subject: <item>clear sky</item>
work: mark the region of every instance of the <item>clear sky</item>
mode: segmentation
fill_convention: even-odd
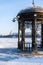
[[[32,0],[0,0],[0,34],[7,34],[11,31],[15,33],[16,31],[17,33],[17,29],[18,25],[17,21],[13,23],[12,20],[17,14],[19,11],[30,6],[32,6]],[[43,0],[35,0],[35,5],[38,5],[43,7]]]

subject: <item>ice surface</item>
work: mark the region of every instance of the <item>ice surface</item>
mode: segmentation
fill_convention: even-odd
[[[17,44],[18,40],[17,38],[0,38],[0,48],[17,48]]]

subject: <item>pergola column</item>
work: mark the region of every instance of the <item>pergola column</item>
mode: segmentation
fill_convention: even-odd
[[[41,37],[42,40],[41,47],[43,47],[43,24],[41,24],[41,35],[42,39]]]
[[[18,47],[20,50],[20,23],[18,21]]]
[[[22,21],[22,50],[25,50],[25,23],[26,22]]]
[[[37,48],[36,37],[36,19],[34,19],[34,21],[32,23],[32,46],[34,50],[34,52],[37,52]]]

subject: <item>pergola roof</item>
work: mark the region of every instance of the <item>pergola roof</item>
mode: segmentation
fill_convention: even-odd
[[[30,7],[22,10],[17,14],[17,16],[20,15],[32,12],[43,12],[43,8],[38,6],[32,6],[34,7]]]

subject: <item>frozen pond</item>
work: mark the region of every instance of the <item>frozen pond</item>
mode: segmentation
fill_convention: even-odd
[[[19,65],[17,64],[22,65],[27,65],[25,64],[30,65],[34,65],[32,64],[39,65],[43,65],[43,55],[40,56],[39,54],[39,56],[35,55],[36,56],[32,55],[34,56],[29,56],[29,55],[28,53],[28,57],[26,53],[24,53],[20,52],[22,53],[18,52],[17,45],[18,39],[16,38],[0,38],[0,65]],[[28,38],[26,41],[30,42],[29,41]],[[30,41],[31,43],[31,38]],[[25,54],[26,54],[26,55],[25,56]]]
[[[0,48],[17,48],[18,47],[18,43],[17,45],[18,41],[18,38],[0,38]],[[32,47],[32,38],[25,38],[25,42],[28,43],[30,43],[30,47]],[[41,42],[41,38],[37,38],[37,42],[36,40],[37,44],[39,44],[40,46]],[[29,46],[28,44],[27,46]]]

